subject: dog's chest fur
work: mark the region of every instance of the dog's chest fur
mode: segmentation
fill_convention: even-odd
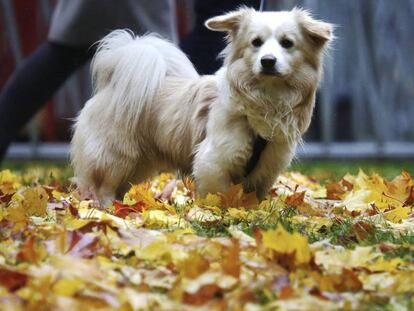
[[[289,141],[295,141],[299,139],[299,134],[297,128],[296,120],[292,108],[301,103],[303,97],[301,93],[293,89],[286,86],[282,87],[271,85],[254,85],[241,89],[233,86],[230,101],[232,106],[246,116],[249,125],[255,134],[259,135],[269,141],[276,141],[280,142]]]

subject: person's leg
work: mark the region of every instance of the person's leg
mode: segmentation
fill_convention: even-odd
[[[86,48],[73,48],[50,42],[45,42],[19,66],[5,85],[0,94],[0,161],[3,159],[8,147],[19,131],[35,114],[59,88],[75,70],[85,63],[93,54],[93,50]]]

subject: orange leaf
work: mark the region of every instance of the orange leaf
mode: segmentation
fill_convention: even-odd
[[[239,278],[240,274],[240,260],[239,256],[240,248],[239,241],[236,239],[232,239],[232,245],[228,248],[226,248],[223,252],[223,256],[222,267],[224,272],[237,278]]]
[[[363,287],[363,283],[359,280],[357,275],[351,270],[344,268],[341,274],[319,275],[315,275],[315,278],[318,282],[320,291],[337,292],[355,292],[360,291]]]
[[[304,192],[296,192],[290,196],[286,197],[285,202],[285,204],[290,205],[288,206],[296,207],[303,203],[304,202],[305,192],[307,191],[302,191]]]
[[[226,208],[231,208],[229,207],[237,208],[241,207],[250,208],[254,207],[258,205],[256,194],[254,192],[250,193],[244,193],[242,185],[238,184],[239,185],[233,185],[229,188],[227,192],[223,193],[220,193],[221,199],[221,205]]]
[[[327,195],[327,199],[334,200],[338,200],[342,199],[343,194],[345,194],[345,192],[340,184],[334,182],[327,185],[326,184]]]
[[[45,250],[43,244],[37,244],[36,238],[35,235],[30,235],[25,241],[22,245],[19,252],[18,252],[16,257],[18,260],[27,262],[32,263],[36,263],[40,262],[43,258],[45,254]]]
[[[345,179],[343,178],[340,183],[341,183],[342,186],[346,188],[347,191],[349,191],[353,190],[353,184]]]
[[[195,293],[194,294],[185,292],[183,298],[183,302],[186,303],[194,305],[202,305],[210,301],[216,297],[220,297],[222,295],[222,291],[220,287],[216,284],[208,284],[201,286],[199,290]]]
[[[122,202],[118,201],[114,201],[113,203],[115,208],[114,215],[118,217],[124,218],[126,217],[131,213],[137,213],[142,212],[144,206],[143,202],[138,202],[132,205],[124,204]]]
[[[190,278],[195,278],[197,277],[206,271],[207,271],[210,265],[209,263],[202,255],[195,251],[191,251],[187,260],[184,260],[179,266],[180,270],[185,277]]]

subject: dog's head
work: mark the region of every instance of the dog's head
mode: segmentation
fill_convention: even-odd
[[[318,72],[320,65],[320,58],[327,44],[332,39],[333,25],[313,19],[307,11],[296,8],[291,11],[271,12],[260,12],[247,8],[243,8],[221,16],[214,17],[206,21],[206,27],[215,31],[224,31],[228,33],[229,44],[223,52],[226,65],[243,62],[243,69],[259,79],[287,79],[299,71],[303,70],[302,66],[314,68]]]

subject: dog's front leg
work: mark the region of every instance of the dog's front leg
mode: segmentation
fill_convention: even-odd
[[[305,99],[300,105],[293,109],[297,120],[298,128],[301,134],[303,134],[308,128],[310,124],[313,110],[314,109],[315,101],[315,94],[312,94],[312,95]]]
[[[269,192],[269,191],[275,180],[275,176],[266,175],[268,176],[264,176],[259,180],[253,183],[252,184],[249,180],[244,182],[243,185],[244,192],[247,193],[255,192],[258,200],[261,201],[266,197]]]
[[[255,191],[258,199],[263,201],[279,174],[285,170],[293,158],[296,145],[296,143],[280,142],[273,141],[269,143],[263,152],[259,161],[256,167],[246,179],[243,184],[245,192],[251,192]]]
[[[204,196],[209,193],[226,192],[231,183],[231,177],[229,171],[226,169],[223,157],[222,159],[223,154],[219,154],[211,142],[203,141],[200,145],[194,161],[193,173],[196,181],[197,192],[200,196]]]

